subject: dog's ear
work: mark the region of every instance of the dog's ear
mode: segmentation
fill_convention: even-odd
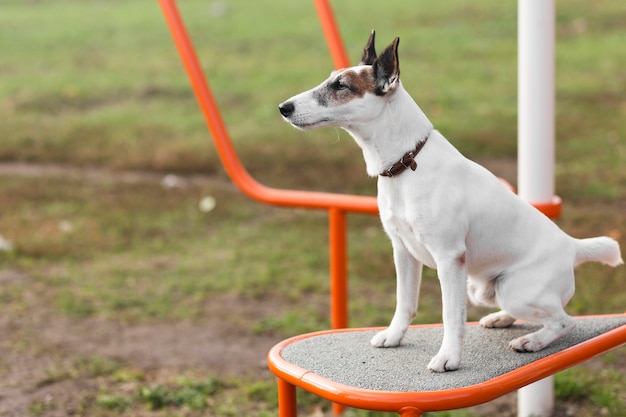
[[[395,89],[399,82],[399,78],[400,74],[398,54],[399,37],[396,37],[392,43],[384,51],[373,63],[372,65],[376,82],[376,95],[383,95]]]
[[[364,49],[360,64],[361,65],[372,65],[375,60],[376,60],[377,56],[375,49],[375,30],[372,30],[368,40],[367,44]]]

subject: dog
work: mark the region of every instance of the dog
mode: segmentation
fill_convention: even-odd
[[[576,240],[569,236],[539,211],[513,193],[488,170],[464,157],[433,125],[405,89],[400,80],[397,37],[378,57],[375,48],[375,31],[372,30],[359,65],[335,71],[322,83],[281,103],[278,108],[284,119],[298,129],[306,130],[324,127],[340,127],[349,133],[362,150],[368,175],[378,178],[378,205],[383,228],[391,240],[397,283],[397,305],[390,325],[371,339],[373,347],[393,347],[399,345],[416,314],[423,265],[436,269],[442,293],[444,335],[440,349],[426,367],[433,372],[453,371],[460,367],[466,320],[466,294],[474,304],[499,308],[498,312],[483,317],[479,323],[486,328],[510,327],[516,319],[542,324],[539,330],[510,341],[510,348],[519,352],[537,352],[575,328],[575,321],[563,309],[574,293],[574,266],[593,260],[613,267],[623,263],[618,242],[607,236]]]

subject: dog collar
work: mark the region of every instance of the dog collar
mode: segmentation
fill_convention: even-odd
[[[393,165],[379,174],[380,176],[389,177],[393,177],[398,175],[405,171],[407,168],[411,168],[412,171],[415,171],[417,167],[417,164],[414,159],[417,155],[422,149],[426,143],[430,135],[428,136],[418,143],[415,149],[404,154],[402,158],[397,162]]]

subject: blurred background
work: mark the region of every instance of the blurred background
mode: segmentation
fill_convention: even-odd
[[[275,381],[263,363],[270,346],[288,336],[329,327],[327,222],[325,213],[263,206],[246,198],[231,184],[221,166],[157,3],[135,0],[4,0],[0,6],[0,416],[183,416],[276,415]],[[179,4],[238,152],[254,178],[275,187],[375,195],[375,181],[367,177],[361,153],[347,134],[334,128],[302,133],[281,121],[276,105],[290,96],[318,84],[333,68],[311,1],[184,0]],[[357,63],[371,29],[376,28],[379,49],[399,35],[402,82],[434,124],[462,152],[515,185],[517,125],[517,2],[493,0],[407,1],[343,0],[332,2],[350,58]],[[556,33],[556,192],[563,200],[563,213],[556,223],[573,236],[611,235],[626,248],[626,49],[626,3],[607,0],[557,0]],[[350,313],[353,326],[387,325],[393,311],[395,287],[391,248],[375,216],[349,216]],[[623,348],[556,376],[557,416],[624,416],[626,356]],[[577,292],[567,308],[571,314],[623,313],[626,308],[626,269],[584,264],[577,272]],[[441,321],[440,293],[434,271],[426,271],[416,323]],[[435,415],[458,416],[515,416],[514,395],[484,406]],[[302,414],[319,416],[329,412],[327,403],[302,395]],[[488,311],[471,307],[469,320],[477,319]],[[350,415],[375,415],[351,410]]]

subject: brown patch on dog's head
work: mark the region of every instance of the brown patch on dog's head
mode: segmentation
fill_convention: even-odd
[[[342,82],[355,96],[362,97],[366,93],[375,93],[375,80],[372,68],[365,68],[358,72],[350,70],[346,71],[342,76]]]
[[[367,93],[376,94],[376,82],[373,71],[371,67],[357,69],[351,68],[338,71],[333,74],[324,86],[314,93],[319,105],[326,107],[332,102],[334,104],[342,104],[356,98],[361,98]]]
[[[378,56],[375,49],[375,31],[372,31],[367,43],[359,66],[336,71],[331,76],[326,83],[319,87],[313,94],[319,105],[325,107],[334,104],[341,104],[346,103],[356,98],[361,98],[367,93],[383,96],[395,89],[399,82],[400,71],[399,67],[398,50],[399,38],[395,38],[393,42]]]

